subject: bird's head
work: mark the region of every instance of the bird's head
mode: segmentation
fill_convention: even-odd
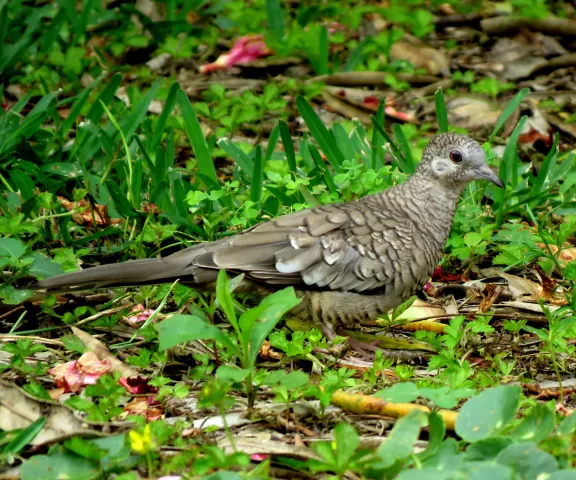
[[[474,180],[487,180],[502,188],[504,184],[497,174],[487,165],[484,151],[479,143],[470,137],[464,135],[452,133],[443,133],[432,137],[423,154],[421,165],[427,174],[433,177],[441,184],[450,188],[461,187]]]

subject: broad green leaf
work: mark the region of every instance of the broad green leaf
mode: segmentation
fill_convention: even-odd
[[[39,252],[35,252],[32,256],[34,259],[29,269],[29,273],[37,277],[44,279],[64,273],[60,264],[57,263],[52,260]]]
[[[13,259],[18,259],[23,256],[26,251],[26,246],[21,240],[10,238],[0,238],[0,257],[7,257]]]
[[[58,452],[57,454],[51,455],[36,455],[24,462],[20,469],[20,475],[22,480],[61,480],[65,479],[84,480],[92,480],[102,477],[98,463],[78,456],[68,452]]]
[[[228,138],[220,138],[217,143],[220,148],[226,152],[229,156],[233,158],[240,168],[246,175],[250,180],[252,179],[254,167],[252,159],[237,145]]]
[[[162,351],[188,341],[197,340],[215,340],[227,346],[235,349],[235,347],[227,336],[223,333],[215,326],[206,322],[203,318],[193,315],[176,314],[169,317],[162,321],[157,328],[159,332],[159,349]]]
[[[413,454],[414,444],[418,440],[421,428],[427,421],[427,417],[425,413],[421,411],[412,411],[405,417],[398,420],[384,442],[378,447],[376,454],[379,458],[378,468],[387,468],[393,465],[397,461],[402,460]]]
[[[514,429],[510,435],[519,441],[528,441],[538,443],[546,439],[551,434],[555,427],[554,414],[545,405],[538,403],[532,407],[530,411]]]
[[[420,394],[418,387],[413,383],[398,383],[390,387],[379,391],[373,394],[374,396],[390,402],[401,403],[411,402],[418,398]]]
[[[250,375],[251,371],[250,369],[241,369],[235,366],[221,365],[216,371],[216,378],[222,381],[227,382],[240,383],[244,382],[246,378]]]
[[[543,475],[552,473],[558,470],[558,462],[552,455],[539,449],[535,443],[514,443],[500,453],[496,459],[499,464],[508,466],[517,474],[517,478],[536,479]]]
[[[517,386],[500,386],[485,390],[478,395],[467,401],[463,406],[457,418],[455,432],[466,441],[473,442],[498,433],[513,419],[518,410],[520,398],[522,390]]]
[[[258,306],[244,313],[239,320],[240,328],[245,341],[249,339],[247,343],[249,347],[248,357],[249,365],[253,365],[264,341],[274,328],[283,315],[300,303],[300,299],[296,297],[293,287],[289,287],[273,293],[262,300]]]

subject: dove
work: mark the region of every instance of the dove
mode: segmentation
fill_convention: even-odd
[[[214,289],[219,270],[225,270],[231,275],[244,274],[241,289],[262,294],[292,285],[301,301],[290,314],[311,320],[331,339],[335,337],[335,327],[368,324],[418,292],[427,281],[442,257],[461,193],[468,183],[475,180],[485,180],[504,188],[503,182],[487,164],[485,154],[480,144],[469,136],[452,133],[441,133],[431,138],[414,173],[401,184],[351,202],[329,204],[295,212],[256,225],[236,235],[190,247],[165,257],[130,261],[108,265],[103,265],[42,280],[28,288],[52,292],[61,292],[179,282],[197,289],[206,290]]]

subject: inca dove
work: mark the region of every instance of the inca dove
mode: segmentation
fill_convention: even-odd
[[[449,133],[438,135],[432,138],[415,173],[405,182],[382,192],[352,202],[322,206],[293,213],[253,227],[235,236],[191,247],[161,259],[148,259],[101,266],[40,281],[33,288],[50,291],[68,291],[120,286],[130,286],[179,281],[197,288],[213,288],[219,270],[224,269],[231,273],[243,273],[252,287],[262,286],[269,290],[293,285],[303,300],[293,313],[311,317],[329,336],[333,335],[332,326],[374,320],[384,312],[398,305],[419,290],[427,280],[441,258],[460,194],[471,180],[488,180],[502,188],[504,184],[486,164],[484,152],[477,142],[466,136]]]

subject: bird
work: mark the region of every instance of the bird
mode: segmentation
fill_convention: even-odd
[[[475,180],[486,180],[503,189],[504,183],[487,164],[485,153],[480,144],[469,136],[453,133],[440,133],[431,138],[414,173],[403,182],[380,192],[349,202],[322,205],[288,214],[260,223],[237,234],[214,241],[197,244],[162,258],[143,259],[98,266],[41,280],[29,288],[49,293],[166,283],[177,281],[200,290],[214,290],[219,270],[224,270],[230,275],[243,274],[243,289],[262,294],[291,286],[302,300],[289,314],[311,321],[320,328],[328,339],[335,339],[335,327],[369,324],[417,293],[428,280],[443,255],[446,240],[450,232],[460,195],[468,183]]]

